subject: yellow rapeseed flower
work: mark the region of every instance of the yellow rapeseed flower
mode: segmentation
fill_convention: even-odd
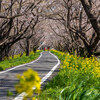
[[[36,87],[35,93],[36,91],[36,93],[40,93],[40,85],[41,87],[40,82],[41,81],[39,75],[38,77],[38,73],[31,69],[29,69],[26,71],[21,75],[17,75],[18,80],[19,78],[19,82],[15,87],[17,92],[19,93],[26,92],[26,93],[28,97],[32,97],[33,95],[33,91],[35,91],[31,88]]]

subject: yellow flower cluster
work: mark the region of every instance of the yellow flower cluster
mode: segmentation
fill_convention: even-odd
[[[25,92],[26,93],[28,97],[32,97],[33,95],[34,90],[32,89],[33,87],[36,88],[35,91],[35,93],[40,93],[40,80],[41,82],[39,75],[38,77],[38,73],[31,69],[29,69],[26,71],[21,75],[17,75],[18,80],[19,78],[19,82],[15,87],[16,91],[19,93]]]
[[[15,59],[20,57],[22,55],[20,54],[16,54],[18,55],[10,56],[9,55],[9,59],[11,59],[15,58]],[[26,54],[24,53],[23,53],[24,55]]]
[[[63,68],[66,68],[70,70],[71,72],[71,70],[78,71],[82,73],[89,73],[93,75],[94,77],[99,78],[100,78],[100,62],[98,62],[97,58],[92,56],[93,57],[89,58],[78,57],[74,55],[70,55],[69,53],[65,53],[54,50],[53,49],[54,52],[60,55],[62,56],[60,57],[64,57],[64,60],[62,61],[63,63]]]
[[[33,50],[32,52],[31,50],[30,55],[34,54]]]
[[[96,77],[100,77],[100,65],[99,67],[95,67],[93,71],[93,73]]]
[[[37,50],[37,52],[40,52],[40,50]]]
[[[7,59],[19,58],[22,54],[20,53],[18,54],[13,56],[5,57],[4,56],[5,61]],[[30,55],[33,55],[35,53],[32,51],[31,50]],[[25,51],[24,53],[23,51],[23,56],[26,55]],[[37,52],[40,52],[40,50],[37,50]]]

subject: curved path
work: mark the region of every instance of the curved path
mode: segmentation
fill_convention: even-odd
[[[16,74],[21,74],[29,68],[31,68],[38,72],[38,73],[42,80],[41,79],[41,84],[45,82],[43,81],[47,81],[48,78],[57,67],[60,63],[60,62],[56,56],[47,51],[43,52],[42,53],[38,60],[34,61],[30,63],[15,67],[15,68],[9,70],[4,72],[0,72],[0,100],[11,100],[14,98],[7,98],[7,92],[8,90],[13,92],[14,93],[14,97],[16,96],[16,92],[15,91],[14,86],[18,80],[16,78]],[[17,97],[16,100],[18,99],[19,100]]]

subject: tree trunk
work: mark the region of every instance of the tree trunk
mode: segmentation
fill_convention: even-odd
[[[34,46],[33,51],[35,54],[36,52],[36,48]]]
[[[3,61],[4,59],[5,53],[4,55],[5,52],[3,46],[0,46],[0,61]]]
[[[30,39],[26,38],[26,56],[29,56],[30,48],[29,44],[29,40]]]
[[[0,0],[0,12],[1,12],[2,0]]]
[[[100,40],[100,27],[97,20],[96,16],[94,15],[92,10],[91,7],[92,7],[91,4],[92,4],[90,0],[89,1],[87,0],[80,0],[86,13],[88,17],[88,19],[89,19],[93,29],[95,30],[96,36],[93,43],[87,48],[89,53],[89,55],[90,57],[93,53],[96,47]],[[91,51],[92,51],[92,52],[91,53]]]
[[[0,61],[3,61],[3,53],[0,49]]]

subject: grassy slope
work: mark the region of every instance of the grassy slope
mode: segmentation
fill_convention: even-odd
[[[42,92],[38,98],[38,100],[70,100],[100,100],[100,63],[97,62],[95,58],[89,58],[91,59],[86,58],[86,59],[79,57],[71,55],[56,51],[52,51],[52,53],[53,53],[58,56],[58,57],[61,61],[61,67],[60,71],[57,76],[52,79],[52,81],[45,86]]]
[[[32,61],[39,57],[41,51],[37,51],[36,53],[30,52],[30,56],[25,56],[25,52],[21,58],[20,55],[15,55],[14,58],[9,57],[11,58],[10,59],[6,59],[6,60],[0,62],[0,71],[5,70],[5,69],[13,67],[18,65],[27,63]]]

